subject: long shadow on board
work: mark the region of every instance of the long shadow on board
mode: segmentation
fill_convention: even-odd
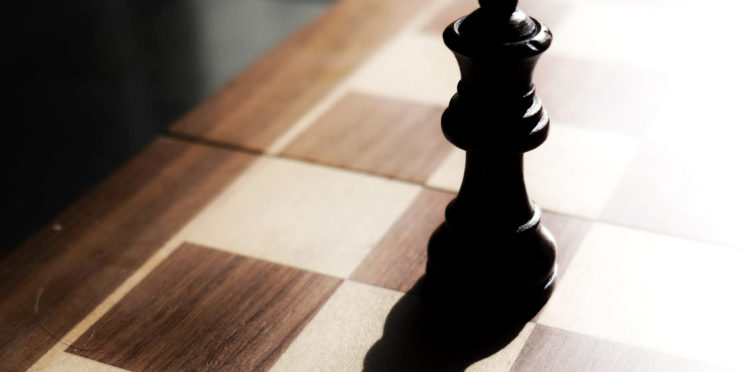
[[[535,314],[531,312],[517,316],[500,314],[495,311],[481,311],[456,304],[445,304],[432,298],[431,288],[427,288],[425,275],[394,306],[386,318],[383,336],[370,349],[365,356],[364,365],[364,372],[417,371],[463,371],[473,363],[486,358],[502,349],[518,336],[523,327]]]

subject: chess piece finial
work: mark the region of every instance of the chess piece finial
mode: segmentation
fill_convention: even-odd
[[[516,8],[517,1],[480,0],[481,8],[451,24],[443,33],[445,44],[453,51],[460,67],[462,78],[442,118],[442,129],[448,141],[467,152],[464,177],[459,193],[447,207],[444,223],[433,233],[428,246],[427,281],[434,292],[448,304],[456,303],[464,307],[492,312],[512,310],[519,315],[527,316],[541,307],[552,291],[555,275],[555,243],[550,233],[542,226],[540,209],[528,198],[523,175],[523,153],[538,147],[547,137],[549,120],[532,82],[532,73],[540,55],[552,42],[552,34],[545,26]]]
[[[538,30],[539,26],[538,23],[516,7],[518,1],[486,1],[480,0],[481,7],[468,16],[463,19],[462,23],[458,25],[457,30],[467,39],[477,39],[491,43],[498,42],[503,43],[516,42],[526,39]]]
[[[481,8],[492,12],[499,15],[505,16],[509,16],[516,10],[518,2],[517,0],[479,0],[479,4]]]

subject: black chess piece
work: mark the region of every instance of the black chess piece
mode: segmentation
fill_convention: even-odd
[[[447,207],[444,222],[431,236],[428,248],[427,275],[427,295],[474,315],[480,311],[482,315],[502,313],[529,319],[545,304],[552,291],[556,274],[554,238],[541,224],[541,211],[528,197],[523,176],[523,153],[537,147],[547,139],[549,120],[532,83],[532,73],[539,57],[551,44],[552,35],[548,28],[518,9],[516,0],[480,0],[480,8],[450,25],[444,32],[444,42],[454,54],[460,67],[462,78],[442,118],[442,128],[447,140],[467,152],[464,177],[459,193]]]

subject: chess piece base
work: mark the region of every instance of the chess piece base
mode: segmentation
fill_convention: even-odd
[[[552,293],[557,272],[555,261],[555,242],[549,231],[540,225],[540,209],[536,208],[533,218],[513,232],[482,235],[460,234],[444,223],[435,231],[429,241],[425,296],[452,313],[462,308],[476,318],[487,318],[493,315],[527,321],[532,318],[547,301]]]

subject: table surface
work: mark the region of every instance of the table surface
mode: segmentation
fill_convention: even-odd
[[[712,0],[703,7],[698,1],[533,0],[519,5],[552,28],[556,40],[537,67],[535,83],[553,122],[546,144],[526,155],[525,169],[530,196],[545,210],[544,223],[558,240],[559,275],[557,289],[546,307],[504,348],[452,358],[438,354],[420,354],[427,342],[410,334],[417,297],[405,294],[424,272],[427,237],[443,219],[443,208],[458,189],[465,156],[443,139],[438,120],[458,81],[457,65],[441,41],[443,26],[477,6],[475,0],[339,0],[329,11],[286,41],[176,123],[169,131],[0,262],[0,370],[231,370],[322,371],[388,370],[417,364],[421,370],[619,371],[744,369],[744,301],[741,290],[744,243],[739,239],[744,198],[742,116],[732,110],[740,106],[743,77],[737,20],[744,7],[735,1]]]

